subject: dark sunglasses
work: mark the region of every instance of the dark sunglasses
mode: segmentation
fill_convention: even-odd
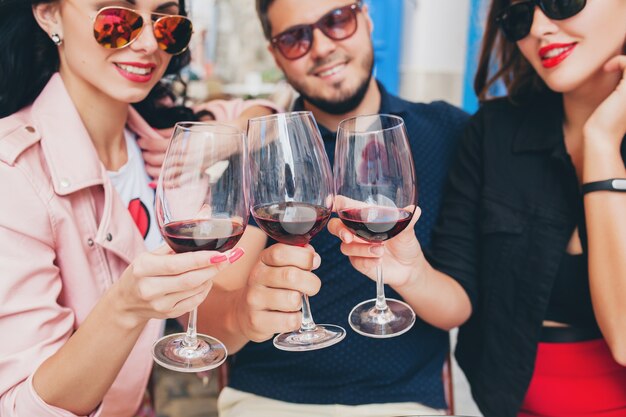
[[[583,10],[586,5],[586,0],[528,0],[517,3],[511,5],[499,13],[496,18],[496,22],[500,27],[507,39],[513,42],[519,41],[527,36],[530,32],[533,22],[535,6],[538,6],[547,17],[554,20],[564,20],[574,16]]]
[[[118,49],[128,46],[140,36],[145,24],[143,17],[136,10],[114,6],[101,8],[93,19],[93,30],[96,41],[102,46],[109,49]],[[184,52],[188,47],[193,31],[192,22],[184,16],[155,13],[150,13],[155,19],[152,24],[152,29],[159,48],[168,53],[174,55]]]
[[[270,43],[286,58],[290,60],[294,60],[302,57],[308,53],[312,47],[313,41],[313,31],[317,28],[326,36],[331,39],[337,41],[344,40],[354,35],[357,29],[357,11],[361,11],[361,1],[357,1],[356,3],[332,10],[321,17],[317,22],[310,24],[304,24],[291,27],[272,38]]]

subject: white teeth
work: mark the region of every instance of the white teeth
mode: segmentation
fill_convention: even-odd
[[[118,67],[127,72],[138,75],[147,75],[151,73],[152,72],[152,68],[147,68],[149,67],[143,68],[121,64],[116,64]]]
[[[322,72],[318,74],[318,76],[323,77],[325,77],[333,75],[339,72],[343,69],[345,65],[343,64],[341,64]]]
[[[543,57],[544,59],[548,59],[553,58],[569,50],[570,48],[571,47],[566,47],[564,48],[559,48],[553,49],[546,53]]]

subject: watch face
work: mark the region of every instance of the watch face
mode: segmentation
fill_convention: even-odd
[[[612,181],[612,185],[615,190],[626,191],[626,179],[615,179]]]

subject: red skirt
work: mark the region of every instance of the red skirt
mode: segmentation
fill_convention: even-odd
[[[615,362],[606,343],[603,339],[569,343],[539,343],[534,373],[522,407],[518,417],[626,417],[626,369]]]

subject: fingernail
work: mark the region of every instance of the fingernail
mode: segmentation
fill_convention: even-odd
[[[221,263],[227,260],[228,260],[228,258],[227,256],[223,254],[218,254],[220,255],[215,255],[209,259],[211,264],[216,264]]]
[[[151,189],[156,189],[157,185],[156,181],[152,181],[148,184]]]
[[[237,248],[228,256],[228,260],[231,264],[235,262],[243,256],[245,252],[242,248]]]
[[[370,246],[368,250],[369,250],[369,253],[375,256],[381,256],[384,254],[384,250],[383,246]]]
[[[317,269],[321,264],[321,257],[316,253],[314,257],[313,269]]]

